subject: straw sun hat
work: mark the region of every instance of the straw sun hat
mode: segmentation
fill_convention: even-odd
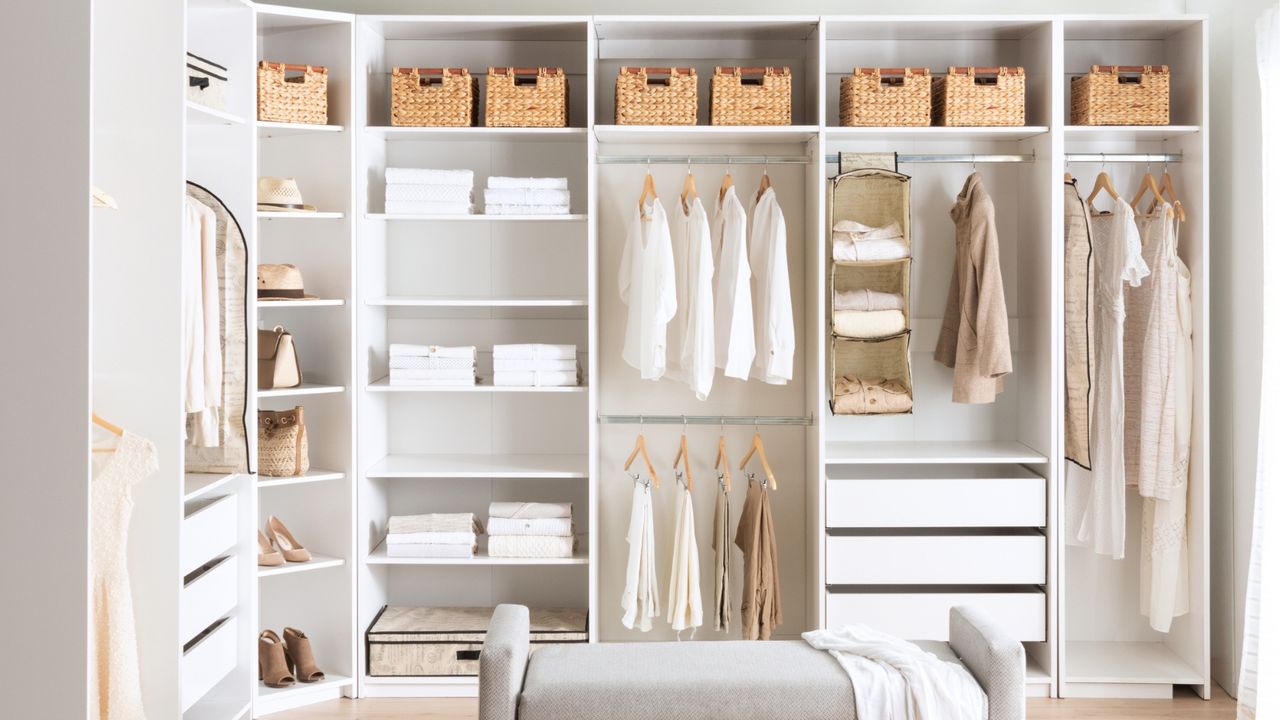
[[[259,264],[257,268],[257,297],[261,301],[298,300],[316,300],[317,296],[305,293],[302,273],[297,267],[291,264]]]
[[[313,205],[305,204],[295,178],[259,177],[258,182],[258,210],[270,212],[316,212],[317,208]]]

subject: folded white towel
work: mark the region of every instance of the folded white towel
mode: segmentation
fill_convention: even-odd
[[[483,532],[483,528],[474,513],[430,513],[425,514],[398,516],[391,516],[388,520],[388,534],[439,532],[458,533],[456,532],[475,533]]]
[[[421,544],[454,545],[460,544],[472,546],[477,543],[477,533],[473,532],[414,532],[410,533],[388,533],[386,540],[388,546],[399,544]]]
[[[844,310],[853,311],[904,310],[904,299],[901,294],[864,289],[853,289],[855,290],[836,291],[832,309],[838,311]]]
[[[572,518],[572,503],[509,502],[492,502],[489,507],[489,519],[504,518],[536,519],[543,518]]]
[[[572,518],[498,518],[490,517],[488,521],[488,530],[491,536],[514,535],[571,536],[575,534]]]
[[[515,371],[544,371],[579,372],[578,360],[571,359],[507,358],[494,356],[494,372]]]
[[[472,203],[472,189],[470,185],[431,185],[409,184],[387,184],[385,198],[389,202],[422,202],[445,203]]]
[[[477,380],[474,376],[467,378],[434,378],[430,379],[410,378],[399,378],[391,375],[388,382],[391,387],[458,387],[473,386],[477,384]]]
[[[388,167],[385,172],[385,181],[390,184],[462,185],[469,187],[474,186],[474,173],[470,170],[454,170],[419,168],[404,168]]]
[[[836,236],[833,241],[833,259],[837,261],[853,262],[864,261],[901,259],[909,257],[909,250],[902,238],[890,239],[873,239],[856,241],[843,236]]]
[[[389,366],[393,371],[398,369],[419,370],[475,370],[475,358],[437,357],[402,355],[400,356],[392,356],[389,361]]]
[[[567,206],[571,203],[569,190],[549,189],[507,188],[487,188],[484,192],[485,204],[515,205],[563,205]]]
[[[570,214],[569,204],[492,204],[486,203],[484,215],[565,215]]]
[[[487,188],[550,189],[568,189],[567,178],[531,178],[492,176],[487,181]]]
[[[886,226],[880,227],[873,227],[851,220],[843,220],[836,223],[832,230],[836,233],[846,234],[855,240],[869,240],[903,238],[903,232],[899,223],[895,221]]]
[[[500,358],[505,359],[517,358],[547,360],[576,359],[576,345],[564,344],[560,345],[550,344],[505,344],[493,346],[493,354],[495,361]]]
[[[879,311],[833,311],[832,316],[833,331],[841,337],[856,338],[880,338],[898,334],[906,330],[906,320],[902,310],[881,310]]]
[[[580,385],[577,371],[568,372],[558,371],[502,371],[494,373],[494,385],[501,387],[567,387]]]
[[[399,202],[388,200],[385,205],[386,214],[425,215],[465,215],[472,214],[474,209],[470,203],[464,202]]]
[[[508,535],[490,537],[488,551],[489,557],[500,558],[572,558],[576,544],[576,536],[565,536]]]
[[[394,343],[390,345],[389,353],[391,357],[465,358],[474,362],[476,355],[476,346],[453,346],[423,345],[399,343]]]
[[[474,380],[476,374],[473,367],[458,369],[425,369],[421,370],[397,368],[392,367],[389,374],[392,379],[411,380]]]
[[[386,553],[389,558],[423,558],[446,559],[462,559],[474,557],[477,548],[475,544],[426,544],[417,543],[413,544],[386,544]]]

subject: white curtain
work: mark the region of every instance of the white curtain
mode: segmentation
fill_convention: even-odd
[[[1280,596],[1280,576],[1274,572],[1280,563],[1280,497],[1273,485],[1280,481],[1280,455],[1271,451],[1275,432],[1280,430],[1280,324],[1280,223],[1271,212],[1264,212],[1262,220],[1263,285],[1262,294],[1262,368],[1255,505],[1250,567],[1246,598],[1242,657],[1238,693],[1238,718],[1242,720],[1280,716],[1280,630],[1280,615],[1274,611]],[[1257,50],[1260,87],[1262,138],[1261,153],[1262,197],[1271,197],[1280,190],[1280,4],[1264,13],[1257,23]],[[1272,614],[1265,618],[1261,609],[1270,603]],[[1271,574],[1264,574],[1264,563],[1269,563]],[[1272,495],[1270,504],[1263,503],[1267,493]]]

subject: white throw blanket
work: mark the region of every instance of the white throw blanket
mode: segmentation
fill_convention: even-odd
[[[388,521],[388,534],[411,533],[431,533],[435,532],[454,533],[479,533],[484,531],[474,513],[434,513],[417,515],[399,516],[391,516]]]
[[[521,371],[542,371],[577,372],[579,368],[577,361],[572,359],[543,359],[507,358],[495,357],[494,362],[494,372]]]
[[[484,199],[487,204],[514,205],[570,205],[570,200],[569,190],[551,189],[501,188],[489,188],[484,191]]]
[[[390,357],[389,366],[391,370],[475,370],[475,360],[471,358],[433,357],[425,356],[400,355]]]
[[[528,519],[551,518],[572,518],[572,503],[509,502],[492,502],[489,507],[489,518],[513,518]]]
[[[417,168],[400,168],[388,167],[385,172],[385,181],[389,184],[461,185],[471,187],[474,183],[474,173],[470,170],[452,170]]]
[[[478,538],[476,532],[412,532],[408,533],[387,533],[386,542],[387,546],[398,545],[416,545],[421,544],[444,545],[476,545]]]
[[[576,545],[576,538],[571,536],[517,535],[490,535],[488,553],[490,557],[500,558],[572,558]]]
[[[570,387],[579,385],[579,378],[576,370],[567,372],[561,371],[499,371],[494,373],[494,385],[500,387]]]
[[[567,178],[530,178],[491,176],[486,183],[488,188],[549,189],[558,189],[563,190],[568,188]]]
[[[472,189],[470,185],[387,184],[385,198],[387,202],[424,203],[453,203],[470,204],[472,200]]]
[[[574,527],[572,518],[509,518],[489,517],[488,522],[488,531],[492,536],[517,535],[570,536],[574,535]]]
[[[975,680],[961,665],[944,661],[909,642],[871,629],[864,625],[852,625],[839,630],[816,630],[804,633],[803,637],[814,649],[830,651],[850,677],[853,687],[857,717],[881,720],[985,720],[987,716],[987,697]]]
[[[495,362],[499,359],[513,359],[518,358],[529,359],[552,360],[576,359],[576,345],[534,344],[507,344],[503,345],[494,345],[493,352]]]
[[[389,349],[389,354],[391,358],[404,357],[466,358],[474,362],[476,355],[476,348],[472,346],[455,346],[421,345],[397,343],[392,343]]]
[[[700,583],[700,568],[691,491],[684,487],[677,500],[676,521],[669,587],[667,619],[680,640],[679,633],[683,630],[692,628],[694,632],[704,623]]]
[[[661,613],[655,561],[654,532],[652,497],[648,486],[635,481],[633,492],[633,504],[627,538],[629,550],[624,591],[620,602],[623,610],[622,624],[629,629],[638,627],[641,632],[648,632],[652,627],[652,619]]]

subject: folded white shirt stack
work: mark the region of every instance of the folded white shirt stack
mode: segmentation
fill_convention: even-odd
[[[566,178],[534,178],[490,177],[485,192],[485,213],[492,215],[549,215],[570,214],[570,195]]]
[[[393,386],[468,386],[476,384],[476,348],[472,346],[456,346],[420,345],[392,343],[389,350],[389,383]]]
[[[387,536],[385,541],[388,557],[415,558],[472,558],[476,552],[478,535],[485,532],[473,513],[453,513],[449,514],[430,514],[406,516],[393,516],[389,519]]]
[[[905,241],[901,226],[896,221],[884,227],[875,228],[850,220],[843,220],[836,223],[833,229],[833,259],[837,261],[853,262],[900,259],[909,257],[910,253]]]
[[[495,345],[493,350],[494,366],[494,385],[513,387],[571,387],[580,385],[580,372],[575,345],[521,344],[508,345]]]
[[[385,172],[386,186],[386,212],[390,214],[470,214],[472,210],[474,176],[472,170],[443,170],[419,168],[387,168]]]
[[[494,502],[489,507],[489,556],[494,557],[517,558],[571,558],[576,548],[576,537],[572,517],[572,503]]]

